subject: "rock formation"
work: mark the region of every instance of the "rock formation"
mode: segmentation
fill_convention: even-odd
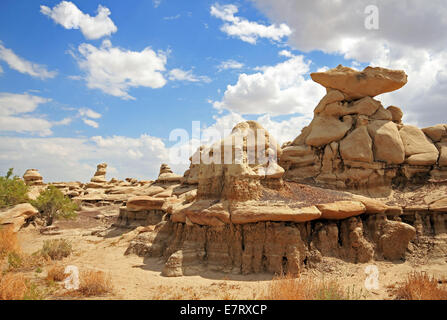
[[[25,223],[27,219],[31,218],[37,214],[38,214],[38,210],[34,208],[31,204],[27,203],[22,203],[24,204],[19,204],[12,207],[0,210],[0,227],[7,227],[11,226],[13,228],[13,232],[17,232]]]
[[[106,163],[102,163],[97,165],[97,169],[94,175],[94,176],[91,180],[91,182],[96,183],[106,183],[106,179],[105,177],[107,168],[107,164]]]
[[[339,66],[328,71],[311,74],[312,79],[324,86],[328,91],[314,110],[314,118],[310,124],[302,130],[301,134],[284,148],[280,164],[286,170],[285,179],[290,181],[314,183],[327,187],[342,189],[374,196],[390,194],[393,183],[411,183],[425,181],[429,179],[447,179],[447,170],[444,159],[446,132],[445,125],[439,125],[421,130],[416,127],[402,124],[402,111],[396,106],[383,107],[380,101],[373,99],[374,96],[398,89],[406,84],[407,78],[404,72],[370,67],[360,72],[346,67]]]
[[[43,179],[37,169],[29,169],[24,173],[23,177],[25,184],[29,186],[34,186],[43,185]]]

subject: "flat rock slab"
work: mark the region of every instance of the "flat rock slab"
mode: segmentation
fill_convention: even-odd
[[[316,206],[322,212],[321,218],[324,219],[336,220],[349,218],[350,217],[359,215],[365,212],[366,208],[364,204],[358,201],[338,201],[333,203],[323,204],[317,204]]]
[[[407,76],[404,71],[398,70],[393,70],[377,67],[366,67],[363,71],[359,71],[339,65],[338,67],[322,72],[311,73],[311,78],[316,82],[328,89],[335,89],[344,93],[347,100],[352,99],[359,99],[367,96],[372,97],[385,93],[394,91],[404,86],[407,82]]]

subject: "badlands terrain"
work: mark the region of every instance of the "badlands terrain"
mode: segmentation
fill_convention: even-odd
[[[440,290],[446,290],[447,264],[447,125],[442,124],[422,129],[402,123],[403,110],[396,106],[383,106],[376,96],[397,90],[408,82],[404,71],[368,67],[363,72],[340,66],[331,70],[311,74],[312,79],[327,89],[327,93],[315,108],[313,120],[297,134],[295,140],[279,145],[269,133],[254,121],[239,123],[228,137],[210,146],[202,146],[191,158],[190,168],[183,174],[173,173],[168,164],[161,164],[158,178],[154,181],[107,179],[107,163],[99,164],[90,182],[46,182],[36,169],[27,170],[22,179],[29,187],[29,198],[34,199],[51,184],[79,206],[75,220],[42,221],[38,211],[28,203],[0,210],[0,224],[13,229],[23,254],[33,254],[49,239],[64,239],[70,241],[74,252],[55,263],[58,267],[75,266],[82,270],[101,270],[110,280],[112,289],[105,294],[87,297],[106,299],[266,299],[278,297],[271,294],[272,280],[280,278],[336,283],[346,299],[397,299],[394,289],[412,273],[423,272],[436,279]],[[54,263],[39,268],[25,271],[25,275],[43,286]],[[85,299],[82,295],[70,295],[62,285],[56,283],[45,299]],[[376,281],[373,287],[366,285],[370,279]]]

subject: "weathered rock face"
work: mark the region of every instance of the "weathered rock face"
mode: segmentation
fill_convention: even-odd
[[[23,177],[25,184],[29,185],[30,186],[43,185],[43,179],[37,169],[28,169],[23,176]]]
[[[195,224],[174,223],[170,221],[165,221],[159,224],[154,232],[141,234],[131,242],[126,254],[134,253],[142,256],[163,257],[167,260],[162,275],[169,276],[195,275],[206,269],[242,274],[266,272],[275,273],[288,272],[296,274],[306,268],[318,264],[323,257],[336,257],[352,263],[364,263],[375,259],[399,260],[404,257],[409,241],[415,237],[415,228],[402,222],[390,221],[383,215],[378,222],[374,215],[363,220],[358,217],[329,222],[322,220],[316,223],[306,222],[301,223],[263,222],[240,224],[229,224],[218,226],[203,226]]]
[[[314,118],[295,140],[284,149],[279,161],[280,165],[285,169],[284,180],[309,183],[316,183],[329,187],[375,196],[389,195],[393,183],[418,183],[430,179],[441,180],[447,178],[447,133],[445,125],[439,125],[421,130],[415,127],[401,124],[403,113],[398,107],[392,106],[385,109],[379,101],[372,98],[377,95],[395,90],[405,85],[407,78],[404,72],[379,68],[367,68],[361,72],[340,66],[325,72],[312,74],[312,79],[326,87],[328,91],[314,110]]]
[[[376,67],[377,68],[369,67],[366,68],[362,71],[357,71],[353,69],[339,65],[339,67],[323,72],[312,73],[311,76],[314,81],[329,89],[336,89],[343,93],[347,99],[359,99],[365,97],[373,97],[383,93],[394,91],[404,86],[407,82],[407,76],[404,71],[398,70],[392,70]]]
[[[162,165],[158,180],[145,190],[145,194],[129,198],[120,215],[121,222],[156,224],[153,231],[140,234],[131,243],[125,254],[135,253],[144,256],[161,257],[167,260],[162,274],[166,276],[180,276],[200,273],[204,268],[232,273],[283,272],[298,273],[304,268],[316,266],[327,257],[333,257],[354,263],[365,263],[374,259],[391,261],[406,259],[410,242],[421,243],[427,234],[445,237],[447,228],[445,214],[447,208],[444,189],[440,188],[441,194],[433,193],[429,198],[413,193],[409,202],[395,189],[393,195],[381,200],[334,189],[341,189],[370,194],[388,194],[395,183],[415,183],[417,178],[447,177],[444,161],[447,140],[444,126],[422,130],[402,124],[402,111],[393,105],[385,109],[374,96],[401,88],[406,82],[405,72],[376,68],[367,68],[361,72],[339,66],[335,69],[311,75],[313,79],[327,88],[327,93],[314,110],[314,119],[293,142],[289,142],[280,147],[269,133],[253,120],[238,124],[229,136],[211,146],[202,146],[191,158],[191,166],[180,180],[160,179],[174,175],[167,165]],[[447,251],[447,242],[440,241],[439,252]]]
[[[13,232],[17,232],[25,224],[26,220],[38,214],[38,210],[34,208],[31,204],[27,203],[22,203],[24,204],[19,204],[12,207],[0,210],[0,227],[6,226],[6,227],[10,226],[13,228]]]

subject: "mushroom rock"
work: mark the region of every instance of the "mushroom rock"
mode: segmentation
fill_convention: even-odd
[[[25,184],[30,186],[43,185],[43,179],[37,169],[29,169],[24,173],[23,177]]]
[[[404,71],[398,70],[393,70],[377,67],[366,67],[363,71],[359,71],[340,65],[335,68],[322,72],[311,73],[311,78],[316,82],[328,89],[336,89],[343,93],[348,100],[360,99],[366,97],[373,97],[385,93],[394,91],[404,86],[407,82],[407,76]]]

